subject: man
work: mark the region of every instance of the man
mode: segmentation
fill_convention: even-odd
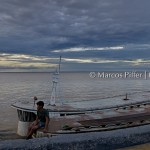
[[[43,128],[43,132],[47,132],[48,130],[49,118],[49,114],[47,110],[42,107],[44,107],[44,103],[43,101],[39,101],[38,103],[37,101],[37,116],[35,121],[29,126],[28,131],[27,138],[25,139],[28,139],[32,138],[33,133],[34,133],[38,130],[36,129],[40,129]]]

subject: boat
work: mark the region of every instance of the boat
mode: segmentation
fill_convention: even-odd
[[[150,103],[149,99],[143,99],[149,97],[150,92],[148,91],[141,94],[141,101],[139,97],[139,93],[135,93],[133,98],[133,94],[126,96],[124,99],[124,95],[118,96],[119,97],[108,98],[108,100],[115,101],[113,105],[108,103],[102,106],[101,105],[102,100],[88,101],[88,103],[85,101],[76,102],[62,103],[57,103],[56,97],[56,93],[57,87],[59,80],[61,60],[61,55],[60,57],[58,65],[53,75],[52,84],[52,89],[50,99],[50,101],[44,101],[45,105],[43,106],[48,110],[50,117],[50,124],[48,133],[44,133],[40,130],[37,132],[36,137],[51,136],[63,134],[69,134],[89,132],[95,132],[106,131],[143,125],[150,124]],[[17,131],[18,135],[22,136],[26,136],[29,124],[34,121],[36,116],[36,111],[37,113],[35,102],[38,98],[34,97],[34,101],[28,101],[30,100],[22,101],[18,101],[10,105],[17,110],[18,116],[18,127]],[[138,99],[135,98],[137,95]]]

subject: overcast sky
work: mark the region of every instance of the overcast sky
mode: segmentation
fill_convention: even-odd
[[[142,68],[143,69],[149,69],[150,63],[150,16],[149,18],[150,10],[150,0],[0,0],[0,71],[49,71],[54,68],[60,55],[62,56],[62,70],[90,71],[97,70],[132,69]]]

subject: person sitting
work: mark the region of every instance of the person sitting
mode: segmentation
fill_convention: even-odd
[[[43,129],[43,132],[48,132],[48,127],[50,118],[49,120],[49,113],[46,109],[42,108],[44,107],[44,102],[42,101],[40,101],[36,103],[37,105],[37,113],[36,120],[29,126],[27,135],[26,139],[28,139],[32,138],[33,132],[34,134],[37,130],[38,129]]]

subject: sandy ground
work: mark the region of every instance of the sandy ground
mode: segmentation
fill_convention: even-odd
[[[2,112],[0,114],[0,141],[6,140],[21,139],[24,137],[19,136],[16,134],[17,130],[17,126],[18,122],[17,114],[16,110],[11,108],[12,107],[6,106],[5,109],[1,110]]]
[[[3,130],[4,131],[0,131],[0,141],[7,140],[21,139],[25,138],[26,137],[22,137],[18,135],[17,135],[15,131]]]
[[[121,150],[150,150],[150,143],[148,143],[146,144],[138,145],[126,148],[120,149]]]

